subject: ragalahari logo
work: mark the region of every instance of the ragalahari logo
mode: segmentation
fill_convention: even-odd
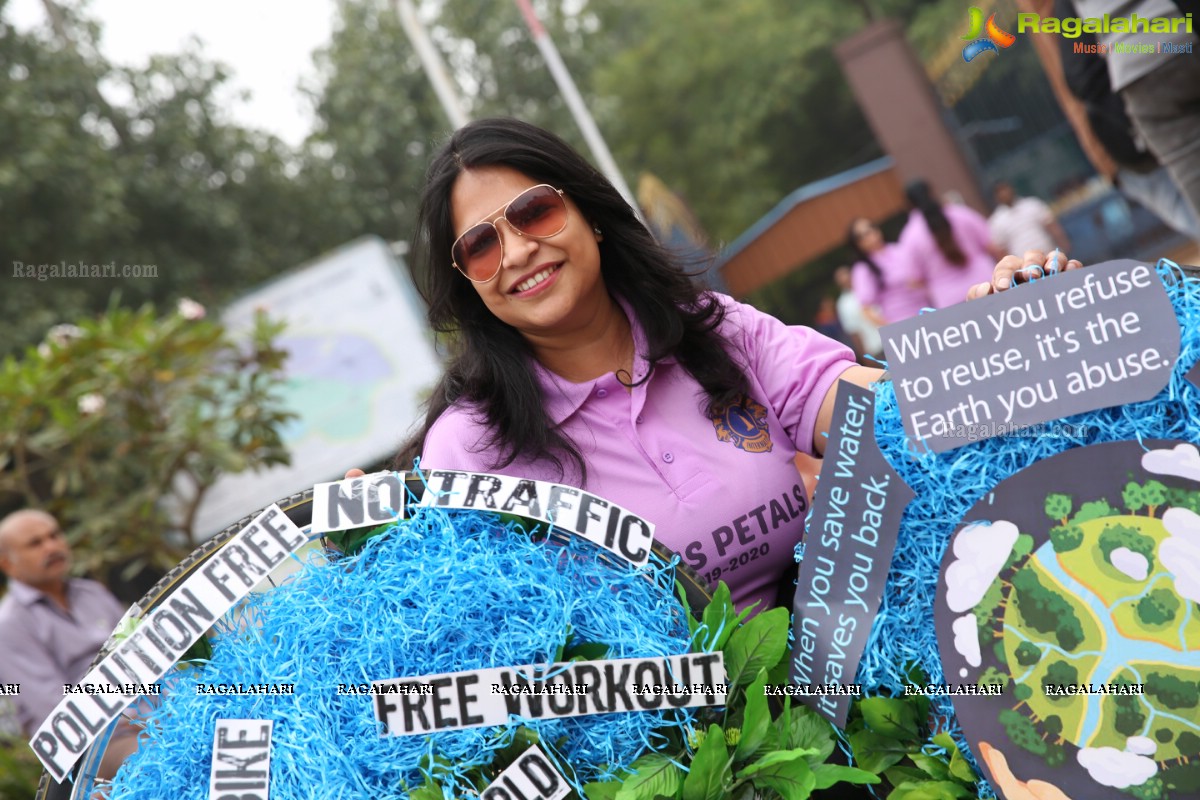
[[[965,62],[969,62],[984,51],[989,51],[998,53],[1001,48],[1005,49],[1011,46],[1015,41],[1016,37],[997,26],[994,13],[988,17],[985,25],[983,21],[983,13],[978,7],[970,7],[969,12],[969,32],[961,38],[965,40],[973,40],[964,47],[962,54]],[[987,34],[981,37],[981,33]]]

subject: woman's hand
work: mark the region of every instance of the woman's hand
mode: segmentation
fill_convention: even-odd
[[[1076,260],[1068,259],[1066,254],[1057,249],[1049,254],[1035,250],[1027,251],[1023,257],[1012,255],[1005,256],[996,265],[990,282],[977,284],[968,291],[967,299],[971,300],[1008,289],[1015,283],[1024,283],[1055,272],[1082,268],[1082,263]]]

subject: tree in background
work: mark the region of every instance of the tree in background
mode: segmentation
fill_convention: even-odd
[[[159,571],[172,567],[211,531],[195,531],[192,520],[201,500],[218,476],[287,463],[289,457],[278,432],[290,416],[276,396],[285,355],[271,344],[281,328],[260,315],[250,336],[234,338],[218,323],[203,318],[204,307],[187,300],[175,312],[159,318],[149,306],[136,311],[115,307],[99,318],[55,329],[43,344],[0,362],[0,417],[6,424],[0,432],[0,498],[8,505],[44,508],[57,516],[75,546],[80,568],[96,574],[120,564],[130,573],[147,566]]]

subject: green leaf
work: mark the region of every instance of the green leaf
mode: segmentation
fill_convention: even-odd
[[[431,780],[427,780],[425,784],[408,793],[410,800],[444,800],[444,795],[442,790],[436,783]]]
[[[809,760],[810,764],[820,763],[826,760],[836,747],[834,728],[830,722],[807,706],[800,705],[793,709],[784,745],[789,748],[811,748],[815,755]]]
[[[746,690],[741,736],[734,754],[734,761],[743,761],[751,758],[764,743],[770,731],[770,715],[765,695],[766,674],[765,670],[760,670],[755,680]]]
[[[796,748],[771,752],[764,755],[751,764],[742,768],[738,777],[747,777],[758,773],[767,768],[801,759],[805,759],[814,753],[813,749],[805,748]]]
[[[962,800],[975,797],[975,793],[954,782],[945,781],[906,782],[896,787],[888,796],[887,800]]]
[[[768,754],[753,764],[743,769],[739,777],[751,780],[755,786],[770,789],[777,793],[785,800],[808,800],[816,784],[816,779],[806,760],[813,751],[806,749],[796,749]]]
[[[928,780],[928,776],[920,770],[913,767],[901,765],[897,765],[884,770],[882,774],[894,787],[906,783],[914,782],[918,783]]]
[[[911,753],[910,758],[917,767],[928,776],[939,781],[949,779],[949,766],[947,762],[940,758],[919,753]]]
[[[583,785],[585,800],[615,800],[622,786],[619,782],[612,781],[608,782],[591,782]]]
[[[822,790],[838,783],[871,784],[881,783],[880,778],[875,774],[862,769],[842,765],[821,763],[811,767],[816,781],[815,790]]]
[[[867,730],[850,733],[849,738],[855,762],[862,768],[875,773],[879,773],[901,761],[908,753],[908,749],[897,741],[880,735]]]
[[[724,733],[719,725],[711,725],[700,747],[696,752],[682,786],[682,800],[721,800],[727,796],[727,789],[732,782],[731,764],[725,742]]]
[[[859,709],[868,728],[877,734],[901,740],[914,741],[920,737],[919,726],[915,711],[912,706],[901,699],[884,697],[868,697],[859,701]]]
[[[954,750],[958,748],[952,737],[947,731],[941,731],[932,737],[932,743],[949,750]]]
[[[631,765],[632,775],[626,779],[615,796],[615,800],[652,800],[657,796],[676,797],[682,786],[683,780],[683,771],[668,756],[652,753],[640,757]]]
[[[754,617],[733,633],[724,648],[724,658],[730,688],[750,683],[761,669],[770,670],[783,658],[786,650],[789,616],[789,611],[784,608],[776,608]]]
[[[974,785],[980,777],[958,748],[956,746],[951,750],[950,765],[949,770],[952,777],[972,785]]]
[[[678,579],[675,583],[676,593],[684,610],[684,614],[688,627],[690,641],[695,641],[695,635],[700,625],[699,621],[694,617],[690,610],[690,606],[684,586]]]
[[[714,592],[713,597],[702,613],[699,648],[705,652],[720,650],[734,633],[736,615],[728,586],[722,580]]]

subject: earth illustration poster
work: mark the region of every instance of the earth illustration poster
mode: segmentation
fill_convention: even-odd
[[[955,696],[954,703],[962,728],[993,785],[1008,799],[1200,798],[1200,451],[1193,443],[1148,440],[1080,447],[1043,460],[1000,483],[967,514],[956,530],[943,560],[935,620],[947,682],[1000,686],[998,694]]]

